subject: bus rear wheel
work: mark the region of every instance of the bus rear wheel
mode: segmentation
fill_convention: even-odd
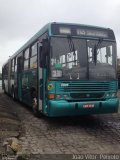
[[[11,94],[12,96],[12,98],[15,102],[15,92],[14,88],[12,88]]]
[[[6,93],[6,91],[5,84],[3,84],[3,89],[5,95]]]

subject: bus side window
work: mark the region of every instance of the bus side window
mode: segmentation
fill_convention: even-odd
[[[24,70],[28,70],[29,68],[29,57],[30,55],[29,48],[25,50],[24,55]]]
[[[13,73],[14,71],[14,65],[15,59],[12,59],[11,69]]]
[[[31,57],[32,57],[36,55],[37,55],[37,42],[36,42],[32,45],[31,50]]]
[[[32,45],[31,50],[30,64],[30,69],[37,68],[37,42],[36,42]]]
[[[22,71],[23,67],[23,57],[21,56],[17,58],[17,71],[20,72]]]
[[[4,79],[7,80],[8,78],[8,62],[4,67]]]
[[[15,57],[15,72],[17,72],[17,57]]]

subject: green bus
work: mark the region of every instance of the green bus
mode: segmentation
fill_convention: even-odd
[[[116,47],[116,42],[113,30],[106,28],[94,26],[78,24],[64,23],[59,23],[53,22],[46,25],[37,33],[14,54],[8,60],[2,67],[3,87],[5,93],[7,93],[13,97],[13,99],[16,99],[32,107],[35,115],[43,114],[50,117],[65,116],[74,116],[96,114],[109,113],[113,113],[118,112],[119,102],[117,95],[118,84],[117,77],[116,58],[117,60]]]

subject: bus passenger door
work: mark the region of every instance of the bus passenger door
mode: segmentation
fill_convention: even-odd
[[[38,47],[38,62],[37,60],[38,64],[37,62],[38,74],[38,85],[37,83],[38,87],[38,99],[37,97],[38,101],[38,110],[41,112],[43,112],[43,70],[40,66],[40,55],[41,49],[39,48],[43,47],[41,45],[43,44],[39,43],[37,47]]]
[[[43,39],[42,42],[42,46],[39,47],[38,61],[39,67],[39,84],[40,82],[39,87],[40,85],[39,90],[39,109],[42,110],[43,113],[46,114],[47,114],[47,99],[46,95],[48,94],[46,94],[47,88],[46,90],[47,80],[47,57],[49,44],[48,39]]]

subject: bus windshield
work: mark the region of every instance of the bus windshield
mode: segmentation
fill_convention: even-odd
[[[52,36],[50,45],[51,49],[50,56],[50,78],[54,79],[71,80],[80,80],[94,79],[115,79],[115,66],[116,56],[115,43],[113,42],[101,41],[100,45],[96,45],[100,42],[97,40],[90,40],[75,38],[71,38],[65,37],[67,38],[59,37],[53,37]]]
[[[116,77],[116,47],[115,42],[104,41],[96,40],[87,40],[88,57],[89,67],[89,78],[92,79],[115,79]]]

